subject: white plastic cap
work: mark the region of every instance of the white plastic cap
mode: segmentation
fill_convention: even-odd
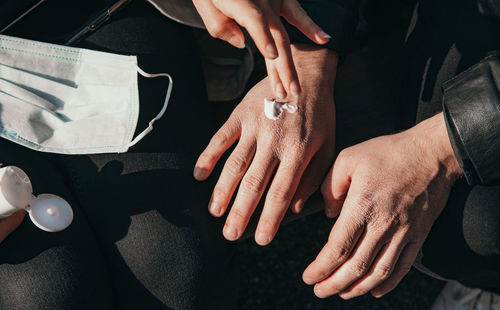
[[[41,194],[29,203],[30,206],[27,210],[32,221],[36,226],[43,230],[50,232],[57,232],[66,229],[71,223],[73,219],[73,212],[71,206],[62,198],[56,195],[50,194]]]

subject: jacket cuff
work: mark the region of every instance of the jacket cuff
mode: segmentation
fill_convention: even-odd
[[[296,28],[283,20],[285,26],[289,35],[291,43],[297,43],[310,44],[324,47],[332,50],[342,55],[346,53],[358,23],[358,0],[302,0],[300,3],[311,19],[327,33],[332,36],[328,43],[321,45],[316,44],[304,35]]]
[[[470,185],[481,184],[487,185],[500,180],[500,58],[500,53],[485,58],[469,69],[443,84],[443,110],[452,147],[467,180]]]

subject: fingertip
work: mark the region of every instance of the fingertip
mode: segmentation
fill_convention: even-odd
[[[272,236],[267,233],[261,232],[259,232],[255,234],[255,240],[257,244],[261,246],[265,246],[269,245],[272,241],[273,240]]]
[[[275,90],[276,92],[276,97],[281,100],[285,99],[287,96],[287,94],[282,84],[281,83],[277,83]]]
[[[223,231],[223,235],[227,240],[231,241],[235,241],[239,239],[239,232],[234,226],[225,224]]]
[[[210,173],[208,169],[197,166],[194,169],[193,173],[193,177],[198,181],[203,181],[208,177]]]
[[[328,34],[322,30],[319,30],[315,35],[316,43],[321,44],[326,44],[332,37]]]

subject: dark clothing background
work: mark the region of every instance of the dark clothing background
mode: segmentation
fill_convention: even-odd
[[[494,51],[500,49],[500,1],[492,1],[488,6],[487,1],[465,0],[441,0],[439,1],[421,1],[416,9],[406,44],[404,48],[399,106],[399,113],[396,117],[398,129],[405,129],[442,111],[443,95],[441,88],[445,82],[466,70]],[[442,214],[435,223],[432,230],[423,247],[423,264],[431,270],[446,278],[459,280],[466,285],[500,292],[500,185],[481,185],[469,186],[463,178],[455,184],[447,205]],[[474,126],[482,121],[470,113],[470,120],[462,126]],[[500,146],[500,141],[480,141],[481,144],[495,143]],[[493,127],[500,138],[500,127]],[[488,169],[499,171],[499,166],[492,166]],[[496,119],[496,124],[500,124],[500,119]],[[487,129],[490,125],[482,124]],[[497,162],[500,157],[497,152]],[[495,103],[500,106],[500,102]]]
[[[4,165],[18,165],[30,175],[36,193],[55,193],[69,200],[75,212],[75,221],[68,230],[55,234],[43,232],[26,220],[0,247],[0,309],[231,309],[236,287],[232,278],[232,246],[222,238],[222,221],[211,218],[206,210],[211,187],[215,178],[203,183],[196,183],[191,176],[194,161],[217,127],[211,107],[207,101],[195,43],[190,29],[170,21],[158,13],[148,3],[136,1],[118,16],[82,43],[83,47],[139,56],[139,65],[147,72],[170,72],[174,79],[174,90],[166,115],[157,123],[153,132],[127,153],[84,156],[71,156],[37,153],[0,138],[1,160]],[[481,186],[470,187],[463,180],[456,185],[446,208],[436,223],[423,248],[423,264],[441,276],[460,280],[469,285],[498,291],[500,243],[500,188]],[[447,23],[427,25],[444,18],[449,9],[449,1],[442,1],[434,6],[420,8],[421,17],[433,16],[428,22],[420,18],[408,42],[403,79],[402,106],[416,108],[420,100],[422,76],[434,81],[432,89],[459,71],[448,70],[438,61],[434,70],[423,70],[429,59],[435,61],[442,52],[434,35],[440,27],[450,27]],[[12,35],[56,42],[66,35],[68,29],[76,28],[94,11],[98,10],[105,1],[94,0],[84,5],[80,2],[56,1],[11,31]],[[137,132],[141,131],[161,107],[167,84],[164,79],[146,80],[141,78],[139,82],[141,110]],[[436,91],[432,108],[418,111],[408,107],[406,112],[423,119],[440,110],[440,93]],[[353,111],[339,105],[338,118],[348,118]],[[68,10],[81,13],[71,18],[64,14]],[[443,16],[434,16],[438,8]]]
[[[69,201],[75,212],[75,222],[66,230],[59,233],[46,233],[35,227],[27,217],[22,225],[0,245],[0,309],[193,309],[224,309],[235,300],[232,290],[236,288],[229,272],[232,256],[231,245],[222,238],[222,224],[206,212],[212,182],[197,183],[192,177],[195,158],[202,150],[214,131],[213,114],[207,102],[197,51],[191,29],[168,20],[146,2],[136,0],[118,16],[87,39],[81,46],[117,53],[138,55],[139,66],[148,73],[168,72],[173,76],[174,86],[171,100],[165,116],[155,124],[154,130],[126,154],[109,154],[86,156],[67,156],[34,152],[0,138],[2,165],[16,165],[26,171],[32,180],[35,194],[54,193]],[[24,33],[50,41],[53,36],[59,38],[65,29],[77,28],[83,19],[62,23],[57,18],[66,12],[69,2],[61,7],[48,6],[11,32],[22,37]],[[136,132],[142,131],[161,108],[168,83],[166,79],[139,79],[140,117]]]

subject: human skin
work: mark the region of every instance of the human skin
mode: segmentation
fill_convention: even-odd
[[[395,288],[410,269],[433,224],[445,206],[452,186],[462,173],[453,152],[447,133],[443,115],[441,113],[401,133],[375,138],[346,149],[340,153],[323,184],[321,189],[326,205],[326,212],[329,217],[338,217],[331,231],[328,241],[316,258],[303,273],[303,280],[308,284],[314,285],[314,293],[321,298],[336,294],[345,299],[356,297],[370,292],[374,297],[380,297]]]
[[[16,212],[8,217],[3,219],[0,219],[0,243],[15,230],[22,222],[24,218],[27,213],[23,210],[21,210]]]
[[[292,98],[289,102],[299,107],[296,113],[284,112],[278,120],[271,120],[264,116],[264,98],[272,98],[272,91],[266,78],[253,87],[233,112],[227,121],[214,136],[207,147],[199,157],[194,170],[194,177],[200,181],[205,180],[210,174],[222,155],[226,151],[237,141],[237,145],[225,163],[223,170],[214,189],[209,205],[209,210],[212,215],[218,217],[222,216],[228,208],[231,199],[239,183],[238,193],[227,217],[223,232],[226,239],[234,241],[241,237],[267,186],[269,190],[266,196],[263,211],[259,220],[255,235],[256,242],[261,245],[267,245],[272,241],[285,214],[289,207],[295,212],[300,212],[307,198],[318,189],[334,157],[335,113],[333,95],[333,89],[338,56],[333,52],[324,48],[307,45],[292,45],[292,52],[299,77],[303,82],[303,92],[300,98]]]
[[[245,48],[245,38],[240,26],[245,28],[254,41],[261,54],[266,58],[269,80],[274,96],[280,99],[285,99],[288,95],[299,96],[301,92],[301,88],[292,56],[289,37],[281,21],[280,16],[284,18],[314,42],[318,44],[326,44],[331,37],[315,24],[303,9],[297,0],[192,0],[208,31],[214,37],[224,40],[238,48]]]

